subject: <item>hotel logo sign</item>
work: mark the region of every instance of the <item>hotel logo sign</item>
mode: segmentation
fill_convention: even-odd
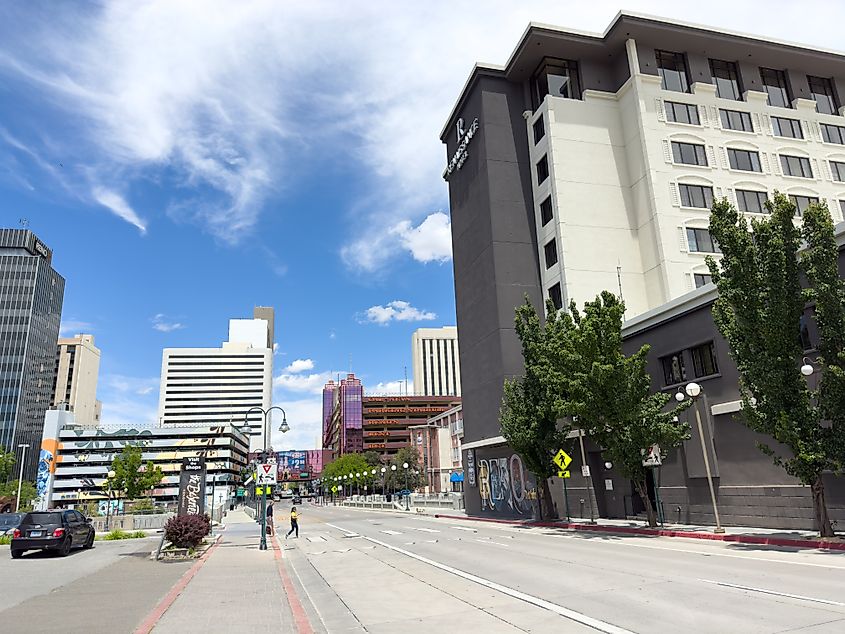
[[[468,146],[478,129],[479,125],[478,118],[475,118],[468,128],[465,128],[464,118],[459,118],[456,124],[456,130],[458,141],[458,147],[452,157],[443,173],[443,177],[446,181],[451,174],[462,167],[468,157]]]

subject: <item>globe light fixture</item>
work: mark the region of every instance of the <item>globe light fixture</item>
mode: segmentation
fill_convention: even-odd
[[[682,402],[685,398],[685,394],[681,391],[679,390],[675,395],[675,400],[678,402]]]
[[[407,470],[409,468],[409,464],[406,462],[404,463],[403,464],[403,468]]]
[[[686,394],[692,398],[695,398],[699,396],[701,392],[701,387],[698,383],[692,382],[685,387]]]
[[[801,374],[806,377],[811,376],[814,372],[814,368],[810,363],[807,357],[803,357],[803,364],[800,369]]]

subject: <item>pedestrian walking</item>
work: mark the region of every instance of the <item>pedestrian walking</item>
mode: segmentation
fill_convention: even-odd
[[[274,535],[275,531],[273,516],[273,501],[271,500],[268,505],[266,511],[266,523],[269,536],[270,535]]]
[[[291,526],[290,531],[286,534],[285,538],[287,538],[290,534],[295,532],[295,537],[298,538],[298,517],[295,505],[291,510],[290,518]]]

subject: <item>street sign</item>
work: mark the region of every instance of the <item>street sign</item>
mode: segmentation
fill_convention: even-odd
[[[257,496],[261,496],[262,495],[264,491],[263,487],[258,486],[257,488],[256,486],[256,494]]]
[[[338,488],[335,484],[331,489],[332,492],[335,493],[337,492]]]
[[[585,477],[590,477],[590,467],[587,465],[583,465],[581,468],[582,476]]]
[[[646,467],[656,467],[662,465],[662,459],[659,446],[660,445],[654,444],[646,451],[645,449],[641,449],[641,453],[644,457],[643,458],[642,465]]]
[[[276,464],[270,463],[266,463],[258,465],[258,473],[257,484],[261,485],[276,484],[277,482],[277,469]]]
[[[572,473],[568,470],[559,470],[557,476],[559,478],[570,478]]]
[[[572,461],[572,458],[562,449],[560,449],[555,456],[553,460],[560,470],[565,471]]]
[[[245,493],[245,491],[244,487],[238,487],[236,495],[238,496],[236,497],[244,497]]]

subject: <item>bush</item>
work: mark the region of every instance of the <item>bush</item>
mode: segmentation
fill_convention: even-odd
[[[211,521],[208,515],[195,515],[176,516],[169,519],[166,523],[164,528],[166,539],[179,548],[195,548],[201,543],[203,538],[211,532]]]
[[[1,536],[0,537],[0,545],[9,545],[11,544],[12,536],[10,535],[3,535]]]
[[[142,498],[138,500],[133,501],[132,508],[132,513],[147,512],[151,512],[155,510],[155,507],[152,499],[148,497],[146,498]]]
[[[109,540],[107,541],[130,539],[143,538],[147,537],[146,533],[143,531],[128,532],[121,529],[114,529],[105,535],[99,536],[97,540]]]

